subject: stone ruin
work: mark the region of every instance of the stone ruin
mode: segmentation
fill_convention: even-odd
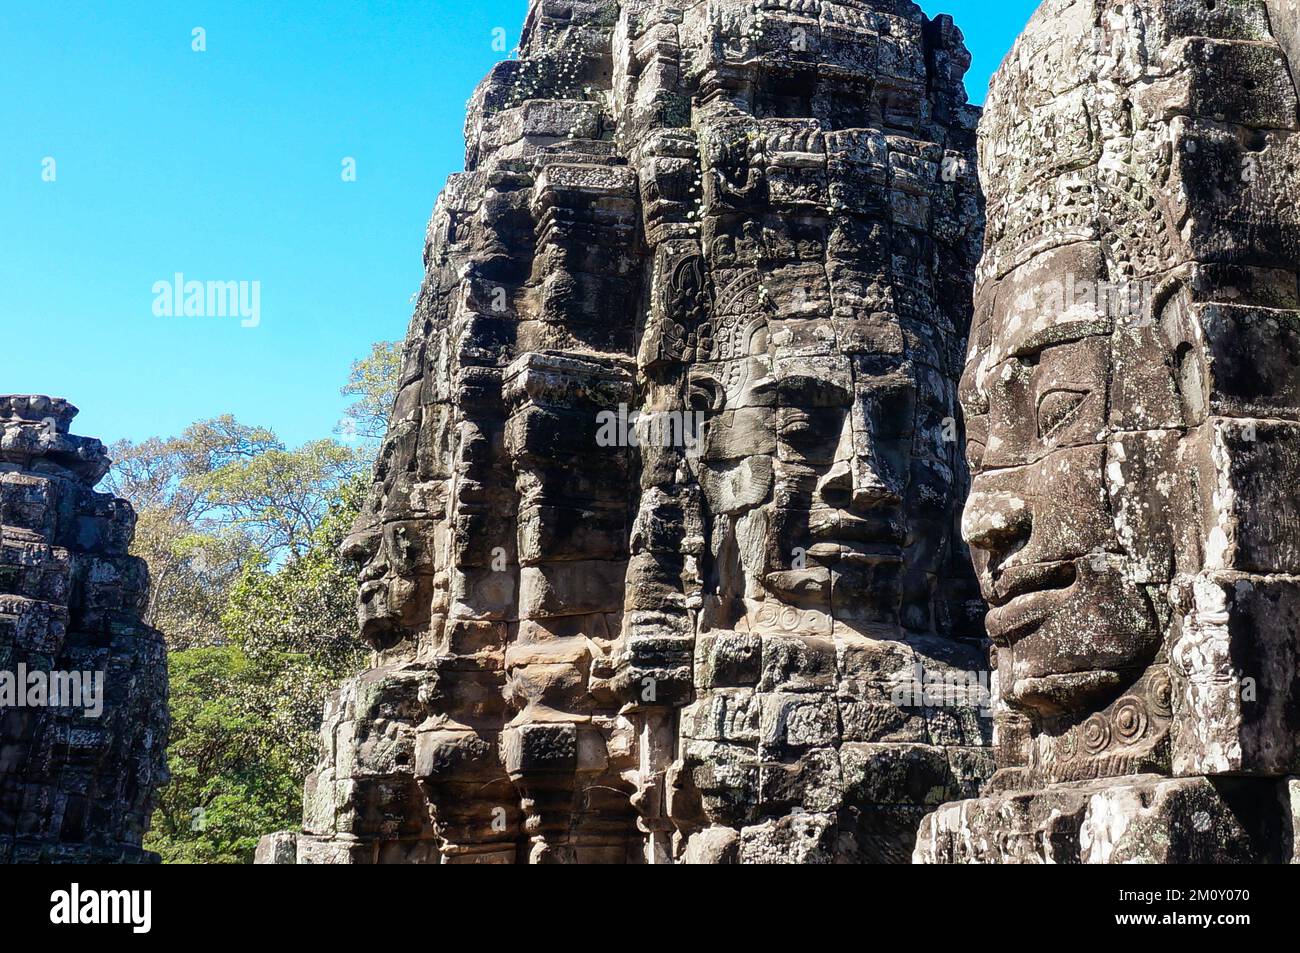
[[[0,400],[0,863],[140,863],[158,859],[140,848],[154,807],[155,790],[167,779],[164,754],[168,723],[166,660],[163,636],[140,622],[149,586],[145,563],[128,555],[136,518],[127,502],[93,490],[110,466],[100,441],[71,435],[68,427],[78,411],[65,401],[46,397],[2,396]]]
[[[982,121],[961,87],[969,59],[957,28],[903,0],[533,0],[518,57],[497,65],[470,102],[466,172],[452,178],[429,225],[424,285],[406,343],[402,384],[367,506],[345,548],[362,566],[359,618],[375,660],[329,700],[302,832],[264,838],[260,862],[439,863],[1156,863],[1300,861],[1300,258],[1300,12],[1296,0],[1046,0],[995,78]],[[110,466],[101,443],[69,434],[75,407],[46,397],[0,397],[0,862],[139,862],[157,787],[165,781],[166,667],[163,637],[141,622],[149,575],[128,552],[135,525],[129,504],[93,490]]]
[[[929,19],[908,0],[698,0],[537,0],[529,11],[518,58],[500,63],[474,93],[467,123],[467,172],[452,177],[433,214],[425,247],[426,277],[406,343],[402,383],[369,501],[346,548],[363,565],[359,614],[375,663],[328,702],[320,760],[306,787],[304,833],[264,838],[259,861],[304,863],[907,862],[923,815],[945,800],[974,796],[993,769],[981,600],[958,527],[968,484],[957,398],[982,235],[973,110],[961,82],[970,58],[950,18]]]
[[[467,167],[438,202],[426,245],[427,278],[407,343],[403,386],[367,508],[348,546],[364,567],[360,616],[376,662],[330,701],[301,834],[268,837],[259,859],[282,862],[903,862],[938,863],[1286,862],[1300,855],[1300,658],[1300,212],[1294,199],[1300,156],[1300,15],[1295,0],[1046,1],[994,80],[984,119],[966,105],[960,80],[969,60],[955,26],[903,2],[534,2],[518,59],[498,65],[471,102]],[[960,682],[984,669],[988,639],[996,665],[989,699]],[[980,121],[978,178],[971,130]]]
[[[987,630],[997,648],[997,774],[981,798],[946,805],[925,821],[915,858],[926,863],[1105,863],[1280,862],[1300,860],[1300,657],[1300,287],[1300,174],[1300,15],[1294,0],[1103,2],[1099,0],[1047,0],[996,76],[980,131],[982,181],[988,196],[988,241],[980,272],[970,358],[962,386],[975,480],[963,525],[990,609]]]

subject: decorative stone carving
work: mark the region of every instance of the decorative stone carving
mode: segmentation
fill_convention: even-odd
[[[956,524],[967,486],[956,397],[982,225],[971,109],[960,82],[970,59],[950,18],[927,19],[912,2],[806,2],[545,0],[531,4],[518,61],[499,63],[469,104],[467,172],[453,177],[435,209],[426,247],[427,277],[406,344],[403,382],[369,502],[348,547],[363,565],[360,614],[376,663],[329,703],[296,856],[299,862],[815,862],[908,859],[919,819],[943,799],[972,793],[992,769],[986,703],[966,687],[987,667],[977,588]],[[293,856],[281,837],[261,851],[266,860]],[[945,674],[957,691],[931,691]]]
[[[1300,214],[1293,199],[1300,162],[1295,5],[1284,0],[1208,4],[1177,0],[1132,4],[1094,0],[1046,0],[995,78],[981,126],[981,173],[988,197],[987,245],[980,270],[970,356],[962,388],[975,478],[963,525],[990,609],[986,625],[998,653],[998,774],[981,800],[947,806],[925,821],[915,856],[922,862],[1176,862],[1286,859],[1279,836],[1291,811],[1285,778],[1297,772],[1300,529],[1295,488],[1300,470],[1300,287]]]
[[[128,555],[136,518],[127,502],[93,490],[110,466],[102,443],[68,432],[78,410],[63,400],[39,396],[0,396],[0,863],[138,863],[158,860],[140,847],[152,813],[156,789],[167,780],[164,752],[168,727],[166,657],[162,635],[140,623],[149,583],[145,563]]]

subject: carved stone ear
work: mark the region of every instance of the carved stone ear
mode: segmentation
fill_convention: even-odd
[[[688,405],[693,412],[721,412],[725,407],[725,387],[710,370],[699,368],[692,368],[688,376]]]
[[[1168,280],[1157,289],[1151,304],[1150,321],[1158,331],[1158,337],[1168,348],[1168,362],[1182,411],[1182,423],[1191,427],[1204,420],[1208,412],[1208,376],[1204,361],[1204,348],[1199,342],[1200,335],[1195,326],[1195,309],[1192,303],[1194,293],[1184,280],[1185,273]]]

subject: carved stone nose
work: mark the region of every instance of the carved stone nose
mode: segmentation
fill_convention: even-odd
[[[851,501],[854,488],[852,468],[847,461],[837,461],[818,482],[816,493],[819,500],[835,507],[846,507]]]
[[[859,479],[853,489],[852,500],[853,509],[858,511],[869,510],[900,506],[903,501],[901,496],[882,481],[873,473],[868,473],[865,479]]]
[[[976,491],[971,493],[963,514],[962,525],[963,536],[968,545],[986,551],[1004,551],[1028,536],[1032,526],[1032,515],[1028,503],[1019,495],[1008,492],[984,492]]]
[[[372,560],[379,554],[382,544],[382,533],[377,526],[367,526],[361,529],[355,529],[345,537],[340,547],[339,552],[344,559],[360,565],[364,565]]]
[[[852,463],[848,461],[837,461],[818,483],[817,494],[819,500],[833,507],[858,511],[874,510],[886,507],[901,505],[902,500],[898,493],[889,487],[874,471],[859,460]]]

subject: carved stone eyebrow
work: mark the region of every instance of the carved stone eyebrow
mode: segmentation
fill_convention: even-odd
[[[1031,329],[1031,333],[1019,338],[1008,338],[999,333],[995,337],[995,364],[1007,359],[1036,357],[1050,347],[1072,343],[1091,337],[1108,337],[1114,332],[1114,321],[1108,317],[1099,315],[1091,318],[1058,322]]]

